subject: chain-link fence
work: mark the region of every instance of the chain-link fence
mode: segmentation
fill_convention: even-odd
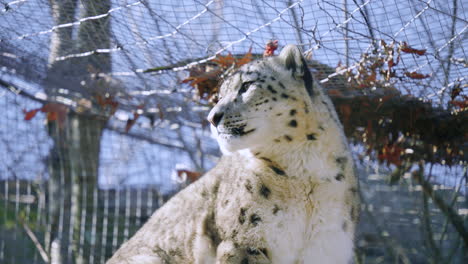
[[[242,57],[250,50],[254,57],[261,56],[268,41],[277,39],[280,46],[291,43],[301,47],[309,61],[314,77],[326,87],[335,103],[352,145],[361,180],[362,214],[356,246],[356,263],[467,263],[467,159],[468,145],[466,37],[468,33],[467,2],[462,0],[444,1],[426,0],[389,1],[371,0],[311,1],[217,0],[206,1],[190,0],[173,1],[133,0],[0,0],[0,109],[3,114],[0,129],[0,263],[102,263],[147,220],[151,213],[175,193],[214,165],[220,154],[205,121],[210,102],[200,85],[194,87],[183,81],[210,71],[214,58],[232,53],[234,57]]]

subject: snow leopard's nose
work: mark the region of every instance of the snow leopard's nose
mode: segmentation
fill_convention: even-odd
[[[222,112],[214,112],[212,111],[207,118],[210,123],[215,127],[217,127],[221,120],[224,115],[224,113]]]

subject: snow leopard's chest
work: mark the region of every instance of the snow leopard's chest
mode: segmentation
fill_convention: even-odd
[[[331,184],[319,185],[303,179],[294,179],[272,173],[261,174],[253,172],[248,174],[244,172],[244,176],[233,179],[231,183],[220,185],[218,201],[216,208],[217,223],[224,223],[219,227],[224,239],[242,242],[248,241],[247,248],[252,248],[252,252],[268,252],[268,257],[275,263],[301,263],[305,258],[313,253],[309,247],[317,248],[317,236],[330,227],[341,231],[344,215],[347,209],[339,194],[331,199],[328,195],[321,197],[325,193],[332,193],[332,189],[336,187]]]

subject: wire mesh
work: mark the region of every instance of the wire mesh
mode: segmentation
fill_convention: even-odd
[[[252,49],[252,54],[262,54],[266,43],[273,38],[282,46],[289,43],[298,44],[307,56],[317,63],[313,70],[317,79],[327,87],[338,86],[331,77],[359,72],[365,54],[379,59],[386,56],[382,40],[388,45],[411,46],[425,54],[402,53],[395,71],[396,77],[385,84],[400,93],[429,101],[436,107],[451,110],[451,92],[455,86],[466,90],[467,67],[466,42],[468,23],[465,1],[456,0],[445,2],[429,0],[383,1],[375,0],[305,1],[276,1],[254,0],[247,1],[199,0],[165,1],[127,0],[84,1],[72,0],[0,0],[2,7],[0,18],[0,105],[3,115],[0,125],[0,224],[0,263],[46,263],[58,258],[63,263],[102,263],[145,222],[154,210],[187,183],[176,174],[180,168],[203,172],[213,166],[220,155],[204,120],[209,107],[198,99],[195,90],[182,82],[194,67],[208,63],[218,55],[230,53],[241,55]],[[426,205],[419,189],[409,180],[401,186],[390,186],[376,175],[389,173],[364,157],[365,151],[356,146],[355,155],[362,161],[360,174],[365,191],[364,218],[374,220],[365,221],[357,246],[358,263],[378,263],[398,260],[404,263],[423,263],[432,258],[462,263],[466,255],[453,229],[433,204]],[[105,118],[103,131],[86,130],[88,134],[97,133],[97,163],[87,163],[84,156],[70,154],[70,149],[80,149],[80,143],[59,142],[69,138],[56,126],[50,125],[50,112],[39,110],[36,117],[25,120],[25,113],[52,102],[62,104],[75,113],[83,113],[90,122]],[[466,221],[466,162],[452,167],[443,166],[433,171],[435,185]],[[79,161],[80,166],[95,167],[96,176],[78,174],[58,160]],[[430,226],[438,232],[439,252],[434,254],[425,229]],[[426,210],[436,216],[433,224],[421,223]],[[415,240],[405,240],[409,231],[414,231]],[[99,104],[100,94],[110,100]],[[86,121],[70,118],[67,124]],[[412,78],[412,73],[422,74],[423,78]],[[375,84],[368,92],[381,89]],[[56,173],[58,162],[63,173]],[[119,106],[112,110],[112,102]],[[402,197],[399,201],[390,197]]]

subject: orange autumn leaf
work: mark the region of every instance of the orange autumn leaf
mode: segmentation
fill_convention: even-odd
[[[468,96],[463,96],[463,99],[465,100],[453,100],[449,101],[449,103],[461,109],[463,109],[468,108]]]
[[[365,83],[371,85],[373,82],[374,84],[377,79],[377,76],[375,71],[374,71],[370,74],[372,75],[367,76],[365,80]]]
[[[328,93],[329,96],[342,97],[343,95],[341,91],[337,89],[330,89],[329,88]]]
[[[340,105],[339,110],[343,117],[344,124],[348,122],[351,115],[352,111],[351,107],[349,105],[343,104],[345,105]]]
[[[38,108],[38,109],[34,109],[29,111],[23,110],[23,112],[25,116],[24,115],[24,120],[27,120],[28,121],[35,117],[36,113],[42,109]]]
[[[128,133],[129,131],[136,122],[140,115],[138,113],[134,113],[134,118],[132,119],[128,119],[125,127],[125,132]]]
[[[96,95],[95,97],[98,104],[99,105],[104,108],[109,107],[111,108],[111,114],[114,114],[118,106],[120,104],[111,97],[106,97],[104,98],[100,95]]]
[[[367,121],[367,126],[365,130],[367,135],[368,135],[368,136],[373,134],[373,128],[372,121],[370,120]]]
[[[52,121],[56,121],[59,127],[62,128],[64,127],[64,124],[69,110],[68,107],[62,104],[56,103],[46,103],[41,109],[42,112],[47,113],[47,119],[49,122]]]
[[[136,122],[139,117],[140,117],[140,113],[138,111],[134,111],[134,115],[133,119],[128,118],[125,129],[126,133],[128,133],[131,128]],[[144,104],[141,104],[136,108],[140,110],[144,109]]]
[[[202,82],[208,80],[208,78],[202,76],[198,76],[194,77],[195,76],[191,76],[187,78],[183,80],[182,79],[182,83],[188,83],[190,86],[195,87],[196,87],[197,84]]]
[[[236,63],[236,67],[239,67],[252,61],[252,55],[251,50],[252,52],[252,46],[247,53],[241,58],[237,60],[236,59],[235,65]]]
[[[399,145],[391,144],[386,144],[381,151],[381,153],[379,153],[378,158],[381,162],[386,161],[388,165],[389,164],[393,164],[399,166],[400,166],[402,162],[401,159],[401,154],[403,153],[403,149],[398,146]]]
[[[430,77],[430,74],[423,74],[415,72],[405,72],[405,76],[406,76],[413,79],[424,79]]]
[[[56,121],[59,127],[63,128],[66,118],[67,115],[69,110],[68,107],[62,104],[56,103],[48,103],[39,108],[28,111],[24,110],[23,111],[25,115],[23,119],[28,121],[30,120],[36,116],[37,112],[42,111],[40,112],[46,113],[47,121],[49,122]]]
[[[426,49],[415,49],[411,47],[405,42],[402,43],[404,44],[400,46],[400,50],[403,52],[412,54],[416,54],[420,56],[424,55],[426,53]]]
[[[198,172],[191,171],[183,169],[182,169],[175,171],[177,172],[177,176],[181,179],[185,179],[192,183],[199,179],[202,174]]]
[[[218,89],[219,82],[223,72],[231,68],[238,68],[245,64],[251,62],[253,57],[252,52],[252,48],[250,48],[249,51],[240,58],[237,58],[230,53],[225,56],[221,55],[217,55],[215,59],[211,60],[209,64],[208,62],[209,68],[207,65],[201,64],[197,66],[190,69],[190,74],[187,78],[182,81],[182,83],[188,83],[189,85],[197,90],[199,98],[208,100],[211,102],[215,101]]]
[[[58,117],[57,113],[55,112],[47,112],[47,120],[50,121],[56,121]]]
[[[217,64],[221,67],[227,68],[231,66],[235,63],[236,59],[234,57],[230,52],[227,56],[217,55],[215,59],[212,60],[213,62]]]

